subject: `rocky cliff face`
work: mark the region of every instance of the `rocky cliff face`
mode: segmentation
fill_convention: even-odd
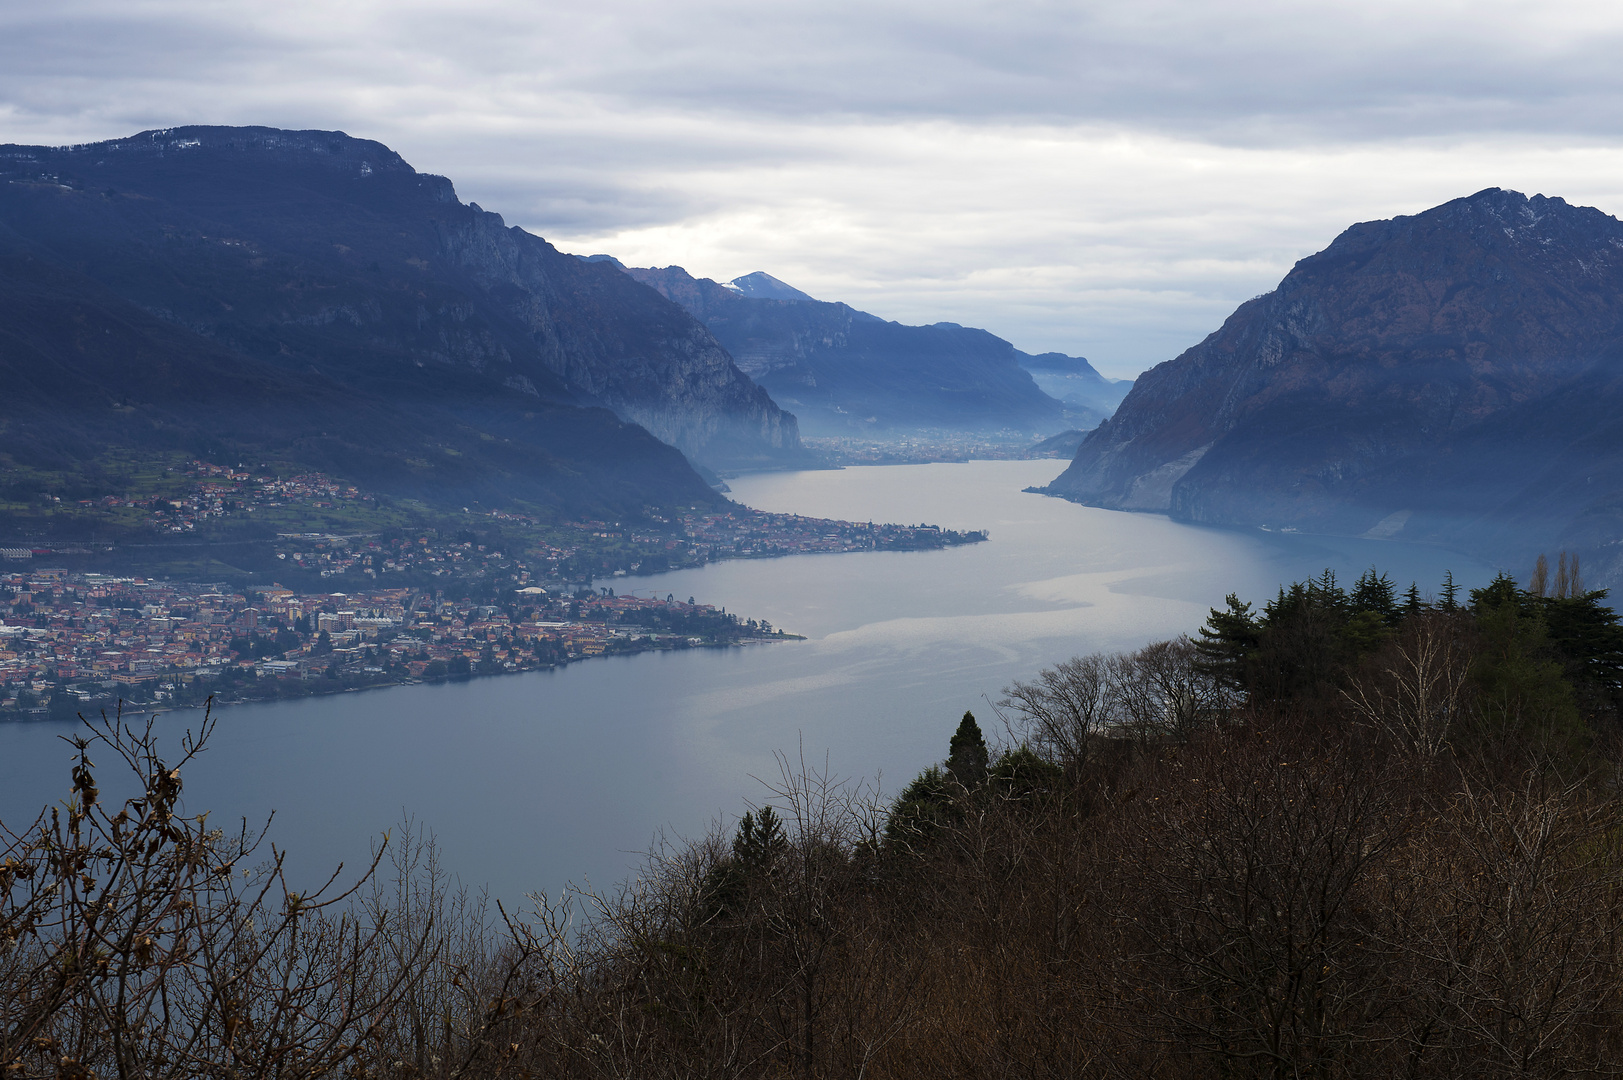
[[[1442,540],[1502,553],[1599,537],[1596,521],[1612,521],[1623,481],[1613,420],[1623,368],[1623,221],[1561,200],[1491,189],[1412,216],[1353,225],[1323,251],[1299,262],[1274,291],[1245,303],[1206,341],[1141,376],[1117,412],[1085,440],[1071,465],[1047,490],[1091,505],[1166,512],[1193,521]]]
[[[557,405],[605,405],[704,463],[726,468],[799,460],[796,422],[735,366],[708,331],[679,307],[604,265],[584,263],[473,205],[460,204],[448,179],[420,174],[384,145],[335,133],[249,128],[179,128],[75,148],[0,147],[0,171],[11,183],[2,220],[37,250],[66,262],[155,315],[271,364],[330,376],[374,392],[412,396],[441,394],[448,379]]]
[[[825,435],[873,434],[920,429],[987,431],[1056,432],[1077,421],[1060,402],[1044,393],[1022,365],[1025,355],[987,331],[947,324],[918,327],[889,322],[844,304],[818,301],[762,273],[747,275],[728,285],[690,276],[680,266],[625,271],[689,311],[714,333],[746,373],[770,391],[775,400],[793,409],[809,433]]]

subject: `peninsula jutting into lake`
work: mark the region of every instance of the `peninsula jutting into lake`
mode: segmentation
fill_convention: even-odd
[[[70,717],[123,703],[169,707],[305,696],[419,681],[535,670],[598,656],[779,641],[792,636],[766,622],[689,598],[617,595],[651,573],[727,560],[819,553],[930,550],[986,540],[985,532],[820,519],[734,508],[723,511],[648,518],[634,529],[617,522],[571,522],[550,530],[511,512],[447,538],[439,533],[279,534],[266,547],[279,577],[332,586],[322,591],[124,576],[43,565],[43,559],[77,556],[77,563],[117,562],[119,549],[40,550],[37,568],[33,548],[0,549],[0,717]],[[281,481],[194,462],[188,473],[212,477],[183,499],[107,497],[95,509],[134,515],[159,533],[205,532],[258,512],[268,517],[310,500],[318,508],[376,501],[317,474]]]

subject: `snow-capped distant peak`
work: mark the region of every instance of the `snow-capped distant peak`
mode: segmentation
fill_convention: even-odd
[[[757,271],[733,279],[725,285],[748,297],[759,299],[812,301],[813,297],[764,272]]]

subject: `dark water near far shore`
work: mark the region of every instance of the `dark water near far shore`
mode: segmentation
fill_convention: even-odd
[[[936,552],[841,554],[730,562],[655,577],[616,579],[616,590],[691,596],[807,636],[807,641],[590,660],[560,670],[227,708],[209,752],[185,775],[188,811],[210,810],[213,822],[277,811],[272,835],[300,877],[365,860],[372,839],[408,814],[437,834],[449,869],[507,899],[585,879],[604,887],[625,876],[658,829],[690,836],[766,797],[758,778],[776,776],[775,750],[804,756],[845,776],[881,777],[891,792],[944,752],[958,717],[969,708],[988,721],[1000,687],[1078,652],[1123,648],[1195,629],[1228,591],[1261,602],[1281,584],[1332,568],[1348,583],[1370,564],[1432,593],[1450,568],[1462,588],[1483,584],[1494,569],[1452,552],[1400,543],[1205,529],[1154,516],[1094,510],[1020,491],[1053,478],[1062,462],[983,462],[764,475],[732,481],[734,499],[760,509],[829,517],[988,529],[987,543]],[[67,792],[68,726],[40,723],[0,725],[0,819],[13,828]],[[159,730],[178,735],[198,714],[160,716]]]

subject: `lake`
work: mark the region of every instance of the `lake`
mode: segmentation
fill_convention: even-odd
[[[626,876],[657,833],[691,837],[765,799],[781,751],[847,777],[878,778],[892,794],[924,766],[942,758],[961,713],[973,710],[990,737],[1000,731],[990,706],[1003,686],[1073,654],[1127,648],[1196,629],[1229,591],[1259,604],[1286,583],[1334,569],[1346,585],[1371,564],[1431,594],[1450,568],[1462,588],[1485,584],[1494,569],[1455,553],[1413,544],[1194,527],[1159,516],[1090,509],[1020,490],[1052,479],[1064,466],[1059,461],[985,461],[758,475],[731,481],[734,500],[766,511],[990,531],[988,542],[940,551],[833,554],[729,562],[652,577],[614,579],[616,591],[692,597],[807,637],[805,641],[588,660],[559,670],[226,708],[208,753],[185,774],[187,809],[219,823],[277,813],[271,836],[306,883],[338,864],[364,862],[373,839],[408,815],[437,835],[448,869],[508,900],[572,880],[607,887]],[[68,726],[38,722],[0,725],[0,820],[15,827],[67,793]],[[158,729],[173,738],[200,718],[190,712],[160,715]]]

